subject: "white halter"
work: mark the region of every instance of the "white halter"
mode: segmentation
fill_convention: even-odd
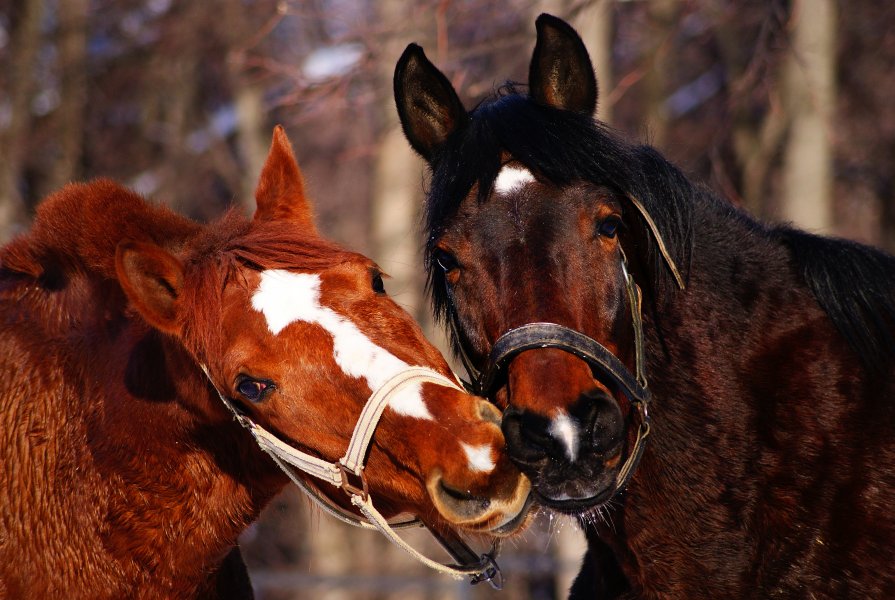
[[[433,531],[433,535],[445,549],[459,564],[447,565],[428,558],[407,544],[394,530],[404,528],[425,525],[418,519],[390,524],[374,506],[370,497],[364,470],[364,462],[374,432],[391,395],[411,383],[432,383],[464,391],[456,382],[426,367],[408,367],[389,379],[371,394],[358,419],[345,455],[335,464],[301,451],[287,444],[242,413],[221,391],[212,379],[206,365],[200,364],[201,368],[211,383],[221,400],[242,426],[249,430],[261,449],[266,452],[294,483],[327,513],[347,524],[369,529],[377,529],[388,539],[426,566],[454,577],[472,576],[472,584],[487,581],[498,590],[502,583],[499,569],[494,559],[500,546],[496,541],[489,552],[478,556],[458,537],[446,537]],[[298,475],[292,467],[340,488],[348,494],[352,503],[368,520],[363,521],[325,496]],[[356,483],[350,483],[349,477],[355,477]]]

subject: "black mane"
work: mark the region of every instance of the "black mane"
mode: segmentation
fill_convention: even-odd
[[[427,283],[437,317],[444,321],[450,308],[441,270],[433,267],[434,243],[465,197],[475,188],[480,202],[485,202],[501,167],[501,156],[508,153],[541,178],[560,186],[583,180],[612,189],[622,197],[636,197],[653,218],[672,257],[686,281],[695,239],[694,227],[696,202],[724,203],[692,183],[652,147],[629,144],[603,124],[586,115],[542,106],[508,85],[500,93],[482,103],[470,114],[468,122],[455,133],[433,159],[432,180],[425,211]],[[755,229],[787,246],[801,277],[838,330],[868,366],[878,368],[895,358],[895,343],[890,330],[895,322],[895,259],[879,250],[846,241],[820,237],[784,227],[767,228],[753,222]],[[647,284],[655,294],[672,293],[675,285],[651,235],[643,234],[642,258],[652,274]],[[633,206],[626,206],[625,222],[645,231],[642,219]],[[730,216],[749,219],[731,206]]]
[[[846,240],[821,237],[787,227],[780,227],[773,232],[789,250],[804,282],[811,290],[817,301],[849,344],[859,355],[864,363],[877,372],[882,372],[895,358],[895,339],[892,334],[892,328],[895,323],[895,257],[870,247]]]

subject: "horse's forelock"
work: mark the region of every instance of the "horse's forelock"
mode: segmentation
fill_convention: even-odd
[[[603,124],[586,115],[538,105],[513,84],[507,84],[471,112],[469,124],[449,140],[436,159],[426,205],[425,221],[427,233],[426,262],[429,289],[437,316],[443,319],[449,307],[439,269],[433,269],[432,253],[436,242],[464,199],[475,189],[479,202],[486,201],[499,171],[502,157],[509,155],[538,176],[560,186],[585,181],[612,189],[622,196],[633,196],[641,202],[656,223],[674,260],[685,273],[690,261],[692,238],[692,207],[688,198],[695,192],[688,180],[653,148],[629,144]],[[651,235],[633,207],[629,207],[632,215],[628,225],[644,228],[640,237],[646,244],[643,259],[650,267],[648,287],[654,290],[672,290],[674,282]]]
[[[288,222],[266,221],[258,222],[247,219],[235,208],[209,226],[194,240],[187,258],[187,274],[183,301],[188,308],[188,317],[184,320],[185,336],[189,345],[210,355],[219,355],[219,346],[225,341],[220,338],[221,303],[210,299],[221,299],[226,285],[244,285],[246,279],[239,273],[245,269],[260,271],[279,269],[309,272],[318,272],[356,258],[357,254],[347,251],[325,239],[309,235]]]

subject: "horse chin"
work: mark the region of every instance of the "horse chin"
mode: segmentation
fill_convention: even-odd
[[[499,537],[509,537],[525,529],[531,522],[534,519],[535,511],[531,510],[535,503],[535,497],[534,493],[529,493],[526,497],[522,508],[515,516],[505,518],[505,520],[492,529],[486,532],[492,535]]]
[[[526,527],[532,518],[531,508],[535,504],[528,478],[520,475],[515,487],[505,498],[489,497],[481,497],[457,490],[446,484],[439,475],[430,478],[427,487],[430,496],[440,516],[447,524],[461,529],[503,537],[511,535]]]
[[[608,503],[614,495],[614,491],[611,487],[597,492],[593,495],[577,498],[562,495],[554,496],[547,495],[536,490],[533,494],[540,505],[553,511],[564,514],[575,516],[583,516],[588,514]]]
[[[540,473],[533,478],[535,483],[533,493],[539,505],[559,513],[577,516],[582,516],[600,508],[611,500],[615,493],[616,469],[607,469],[604,461],[598,461],[598,465],[595,469],[598,473],[587,476],[569,477],[568,468],[555,473]]]

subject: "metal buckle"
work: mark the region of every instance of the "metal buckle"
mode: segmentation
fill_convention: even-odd
[[[496,590],[502,590],[504,583],[504,579],[501,571],[494,557],[489,552],[481,555],[481,564],[484,568],[481,572],[476,574],[471,577],[470,584],[475,585],[484,582],[488,582],[491,587]]]
[[[368,484],[365,475],[364,468],[361,466],[359,474],[355,473],[340,461],[337,465],[340,471],[341,479],[341,483],[340,487],[349,497],[354,496],[360,496],[363,501],[367,501],[369,496]],[[349,475],[359,477],[361,486],[360,488],[350,483],[348,479]]]
[[[648,405],[647,401],[638,402],[636,407],[640,417],[641,421],[641,428],[645,430],[645,435],[649,433],[650,427],[650,418],[648,409]]]

